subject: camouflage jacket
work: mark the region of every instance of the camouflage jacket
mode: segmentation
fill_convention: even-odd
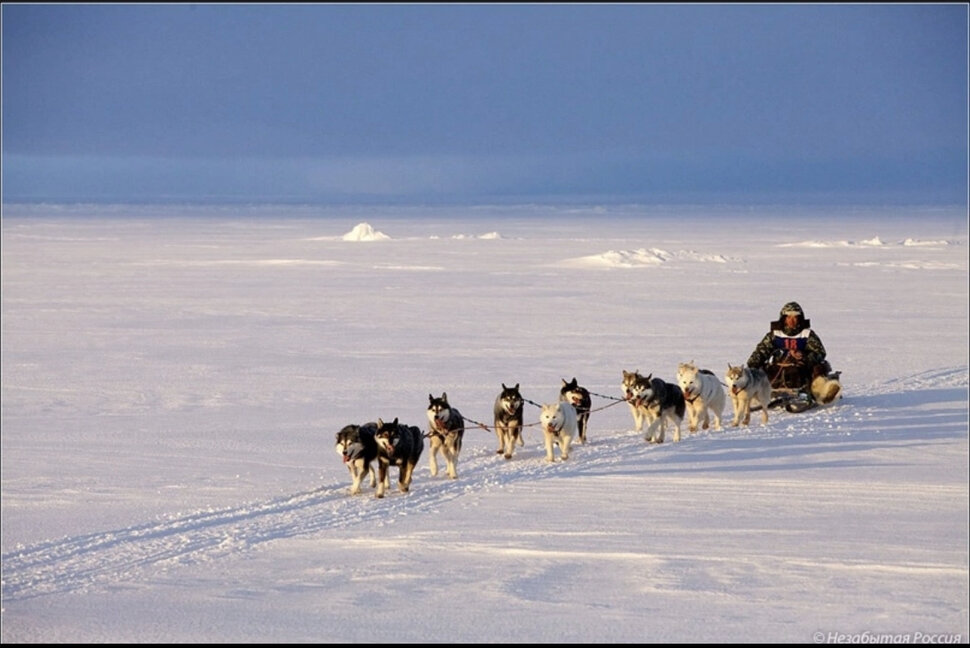
[[[778,322],[773,322],[771,329],[758,344],[747,361],[748,366],[754,368],[764,368],[769,365],[784,361],[791,349],[799,349],[803,355],[802,364],[810,366],[822,363],[826,357],[826,351],[821,340],[815,332],[807,327],[797,332],[790,334],[786,333]]]

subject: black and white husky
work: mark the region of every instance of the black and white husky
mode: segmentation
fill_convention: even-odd
[[[587,430],[591,407],[591,400],[589,391],[583,387],[579,386],[575,377],[570,382],[562,379],[562,386],[560,392],[560,400],[569,403],[574,407],[577,418],[578,435],[580,443],[585,444],[587,437]]]
[[[680,441],[680,429],[685,413],[686,407],[683,393],[677,384],[668,383],[659,378],[654,378],[651,374],[645,377],[638,372],[628,372],[624,370],[621,389],[631,409],[637,432],[641,432],[644,421],[648,424],[645,440],[651,443],[662,443],[665,439],[666,429],[668,422],[675,426],[674,441]]]
[[[353,495],[359,494],[362,481],[366,474],[370,474],[370,487],[376,487],[376,473],[373,464],[378,454],[378,447],[374,436],[377,430],[377,423],[370,422],[363,425],[345,425],[336,435],[335,451],[343,457],[343,461],[348,467],[352,481],[350,492]]]
[[[765,371],[759,368],[750,368],[745,365],[733,366],[729,363],[725,378],[733,405],[734,415],[731,426],[737,427],[741,425],[747,426],[750,421],[751,406],[755,403],[760,405],[762,416],[762,424],[768,424],[768,405],[771,399],[771,383]]]
[[[456,464],[462,445],[464,430],[464,419],[458,410],[449,405],[446,393],[443,392],[438,399],[429,393],[429,404],[426,411],[429,424],[430,454],[429,458],[430,474],[435,477],[438,473],[437,453],[441,453],[446,463],[448,477],[455,480],[457,476]]]
[[[561,459],[565,462],[569,457],[569,451],[572,440],[577,434],[577,420],[576,411],[570,403],[563,401],[559,401],[555,403],[541,405],[540,422],[543,431],[547,462],[554,462],[554,447],[559,446]]]
[[[495,400],[494,407],[494,426],[499,444],[497,454],[503,454],[506,460],[512,458],[515,445],[525,445],[522,438],[523,418],[523,399],[520,393],[518,383],[513,387],[507,387],[503,382],[502,390]]]
[[[399,467],[399,490],[404,493],[408,492],[411,483],[413,472],[423,450],[424,444],[422,433],[419,428],[402,424],[395,418],[393,422],[387,423],[378,418],[375,438],[378,448],[378,480],[376,497],[382,498],[390,484],[389,469],[391,465]]]

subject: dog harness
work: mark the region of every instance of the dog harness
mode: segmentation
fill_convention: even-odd
[[[546,431],[558,437],[560,434],[566,422],[564,422],[557,428],[553,428],[553,426],[546,426]]]
[[[429,431],[428,436],[435,436],[440,437],[443,439],[449,435],[454,434],[463,429],[463,427],[453,428],[452,424],[459,422],[454,419],[460,418],[451,413],[446,421],[439,418],[435,417],[433,427]]]

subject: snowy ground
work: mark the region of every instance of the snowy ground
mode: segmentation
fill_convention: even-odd
[[[70,207],[5,205],[2,228],[2,641],[6,642],[815,642],[968,639],[968,259],[965,209],[553,208]],[[772,411],[769,424],[685,434],[682,442],[648,446],[634,431],[628,407],[616,400],[623,369],[674,378],[678,363],[692,360],[722,376],[728,363],[743,363],[785,301],[799,300],[843,376],[843,401],[799,415]],[[427,395],[443,392],[468,420],[491,425],[492,402],[503,384],[520,383],[524,396],[539,403],[555,400],[561,380],[575,377],[594,393],[589,442],[563,463],[546,464],[537,427],[509,462],[496,455],[495,434],[473,426],[467,431],[457,481],[431,476],[422,456],[410,494],[348,496],[349,478],[332,445],[342,425],[395,417],[426,430]],[[538,421],[538,408],[527,404],[526,423]]]

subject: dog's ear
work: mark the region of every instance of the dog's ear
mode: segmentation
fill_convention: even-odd
[[[446,392],[442,392],[441,399],[443,401],[446,403],[447,403],[447,396]]]
[[[383,420],[380,418],[378,418],[377,423],[377,425],[378,429],[384,426]]]
[[[398,418],[399,417],[395,417],[395,418],[392,424],[393,426],[397,426],[399,425]]]
[[[503,381],[502,386],[503,391],[508,389]]]
[[[428,398],[429,396],[429,404],[434,401],[434,399],[433,395],[429,393]]]

